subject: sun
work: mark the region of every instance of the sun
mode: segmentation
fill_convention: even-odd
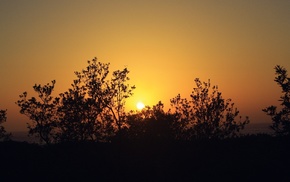
[[[136,105],[136,106],[138,110],[142,110],[145,106],[142,102],[138,102]]]

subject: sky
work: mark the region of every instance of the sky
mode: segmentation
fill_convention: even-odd
[[[218,85],[220,91],[225,99],[231,98],[240,112],[240,116],[249,116],[251,123],[271,123],[270,119],[261,110],[268,105],[279,105],[280,89],[274,81],[274,65],[281,65],[290,71],[290,1],[284,0],[154,0],[91,0],[53,0],[49,1],[27,0],[0,0],[0,6],[0,109],[7,109],[7,121],[4,125],[8,132],[27,131],[27,118],[19,113],[19,107],[14,103],[19,99],[19,95],[26,91],[30,97],[35,95],[32,88],[34,84],[45,84],[56,79],[56,86],[54,91],[56,95],[67,90],[75,77],[74,71],[80,71],[87,66],[87,61],[97,57],[100,62],[110,63],[110,72],[127,67],[129,71],[130,83],[136,86],[133,97],[127,100],[127,110],[136,109],[135,105],[139,100],[150,107],[160,101],[164,102],[166,110],[170,108],[170,100],[180,93],[182,97],[188,97],[195,86],[194,79],[199,78],[203,81],[210,79],[211,85]]]

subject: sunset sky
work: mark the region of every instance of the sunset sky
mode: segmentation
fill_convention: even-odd
[[[280,94],[280,89],[274,81],[274,66],[280,64],[290,71],[290,1],[284,0],[148,0],[85,0],[74,1],[52,0],[48,1],[28,0],[0,0],[0,75],[1,82],[0,97],[0,109],[8,109],[8,119],[4,126],[9,132],[26,130],[27,117],[19,115],[19,108],[15,103],[22,92],[27,91],[29,96],[35,96],[31,88],[35,84],[45,84],[55,79],[56,83],[55,94],[66,91],[75,77],[74,71],[79,71],[87,66],[87,61],[97,57],[99,61],[111,64],[110,72],[127,67],[130,72],[130,83],[137,87],[132,98],[127,101],[127,109],[136,109],[136,103],[141,101],[146,105],[152,106],[160,100],[165,104],[167,110],[170,106],[168,101],[179,93],[184,97],[188,97],[195,85],[193,80],[198,77],[203,81],[211,80],[212,85],[218,85],[223,97],[232,99],[242,116],[249,116],[252,123],[270,123],[270,119],[261,111],[265,107],[273,104],[277,105]]]

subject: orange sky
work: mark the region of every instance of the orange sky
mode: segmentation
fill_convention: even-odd
[[[56,94],[66,91],[75,77],[73,72],[85,68],[87,60],[98,57],[101,62],[111,62],[111,70],[122,69],[126,66],[130,71],[131,83],[137,87],[132,98],[127,101],[129,109],[134,109],[137,101],[143,101],[146,106],[156,104],[160,99],[169,109],[169,100],[181,92],[181,97],[188,97],[194,85],[193,80],[197,77],[204,81],[211,79],[212,84],[217,85],[225,98],[231,98],[238,108],[242,116],[248,115],[252,123],[263,122],[270,122],[269,118],[260,110],[271,104],[277,104],[280,94],[280,90],[274,81],[274,66],[279,64],[285,67],[290,71],[290,1],[254,0],[249,1],[239,0],[202,0],[198,1],[190,0],[144,0],[63,1],[1,0],[0,5],[0,77],[1,81],[0,100],[0,109],[8,109],[8,119],[5,125],[7,131],[15,131],[26,130],[27,117],[19,115],[19,108],[15,103],[23,91],[28,91],[29,96],[33,96],[32,87],[35,83],[44,84],[56,79]]]

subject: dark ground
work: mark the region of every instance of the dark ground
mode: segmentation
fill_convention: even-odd
[[[140,141],[121,143],[100,144],[96,143],[68,144],[59,144],[48,146],[43,146],[21,142],[0,142],[0,148],[1,164],[0,173],[1,177],[0,181],[100,181],[260,181],[290,181],[290,138],[276,138],[265,135],[256,135],[235,139],[219,141],[176,142],[162,141]]]

